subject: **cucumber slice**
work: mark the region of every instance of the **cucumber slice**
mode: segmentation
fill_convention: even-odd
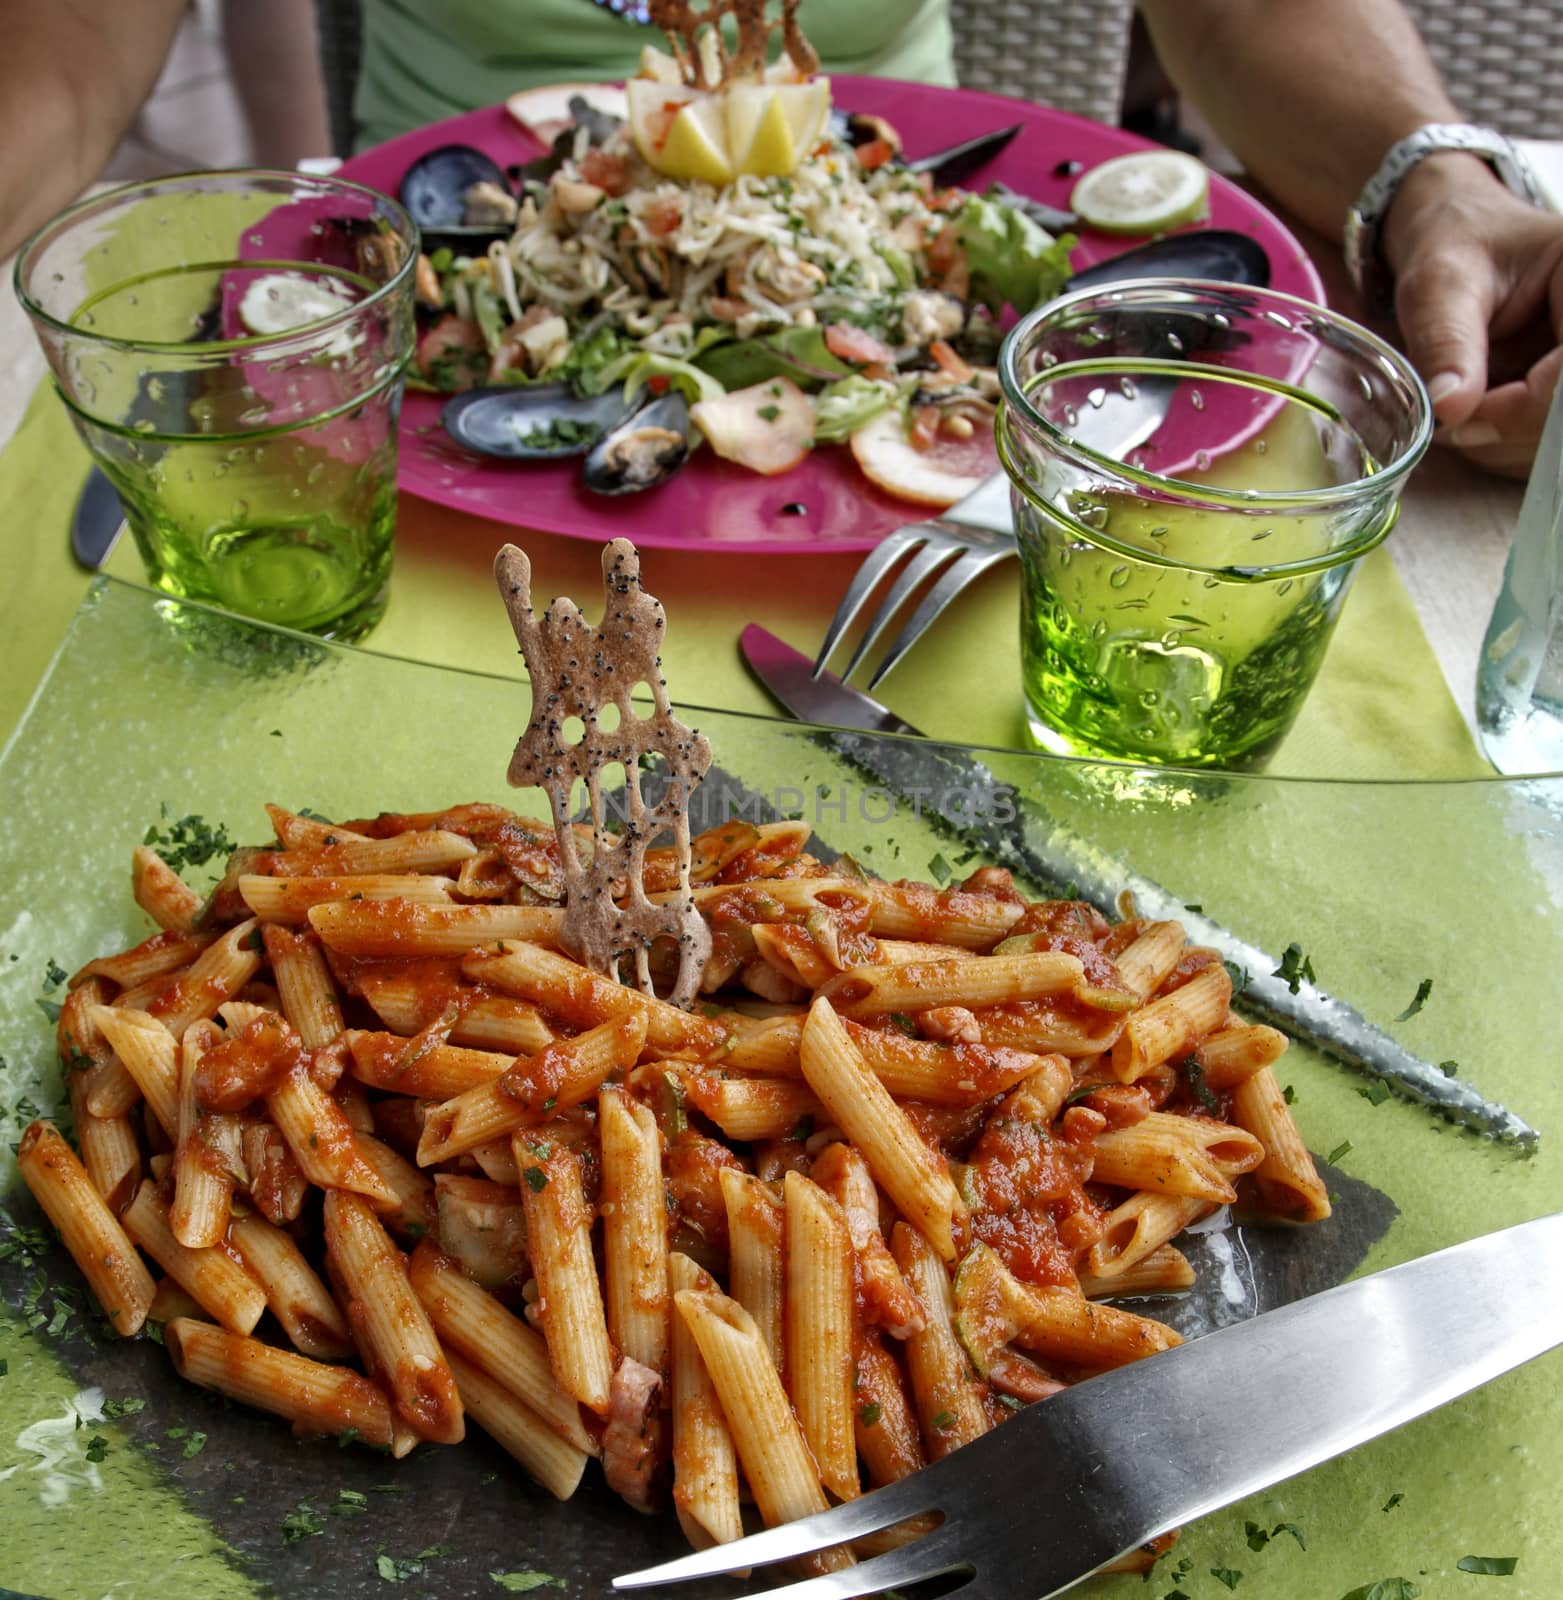
[[[1197,158],[1176,150],[1136,152],[1107,160],[1084,173],[1076,184],[1069,203],[1084,223],[1101,231],[1125,234],[1153,234],[1206,216],[1210,172]]]

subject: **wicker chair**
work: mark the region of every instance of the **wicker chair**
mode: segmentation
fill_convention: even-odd
[[[1471,120],[1497,127],[1514,138],[1563,139],[1563,6],[1549,0],[1403,0],[1417,24],[1456,105]]]
[[[957,73],[962,86],[1022,97],[1110,124],[1119,122],[1135,0],[951,0]]]

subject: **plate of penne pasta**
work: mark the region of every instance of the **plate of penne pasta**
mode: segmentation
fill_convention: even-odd
[[[525,687],[319,645],[101,580],[0,770],[5,1110],[17,1145],[0,1180],[0,1583],[30,1594],[378,1594],[386,1581],[457,1593],[603,1593],[614,1573],[817,1510],[912,1473],[1062,1388],[1375,1266],[1544,1210],[1560,1184],[1550,1148],[1522,1161],[1244,1015],[1243,980],[1177,922],[1014,880],[906,802],[885,808],[818,729],[699,712],[718,765],[693,805],[690,892],[711,937],[696,1004],[686,1009],[582,965],[564,946],[561,843],[538,798],[495,781]],[[1493,917],[1563,883],[1563,847],[1543,823],[1546,785],[1350,785],[1191,776],[1173,800],[1087,764],[985,752],[1007,794],[1278,950],[1391,1028],[1546,1124],[1560,1097],[1518,1058],[1563,943],[1555,905],[1498,950],[1468,936],[1475,882]],[[1267,1597],[1316,1596],[1522,1538],[1538,1583],[1558,1537],[1537,1511],[1563,1483],[1563,1463],[1535,1425],[1546,1368],[1371,1447],[1372,1489],[1360,1461],[1332,1464],[1130,1561],[1158,1578],[1246,1568]],[[1412,901],[1382,887],[1450,826],[1473,857]],[[98,681],[126,731],[111,756],[69,733],[82,684]],[[1525,1481],[1456,1496],[1444,1475],[1457,1439],[1467,1482],[1527,1450]],[[646,896],[679,891],[677,851],[654,841],[643,857]],[[1504,1424],[1470,1437],[1476,1408]]]

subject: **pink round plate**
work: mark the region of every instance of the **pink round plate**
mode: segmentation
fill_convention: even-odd
[[[600,542],[628,533],[643,547],[769,553],[867,550],[889,531],[924,514],[923,509],[878,490],[861,475],[846,447],[818,448],[802,465],[776,478],[759,476],[702,452],[684,471],[657,490],[613,500],[593,495],[581,484],[579,463],[504,463],[472,457],[450,442],[438,425],[443,397],[409,391],[402,416],[399,485],[407,494],[500,522]],[[996,180],[1039,200],[1063,208],[1075,179],[1056,169],[1068,161],[1090,166],[1115,155],[1155,146],[1133,134],[1055,110],[1000,96],[866,77],[836,76],[831,87],[836,105],[883,116],[902,132],[910,158],[1020,120],[1024,131],[972,181],[978,190]],[[475,145],[503,165],[528,160],[542,149],[500,106],[446,120],[382,144],[345,162],[339,175],[394,195],[410,162],[428,150],[451,141]],[[1299,242],[1268,210],[1219,174],[1211,179],[1209,226],[1248,232],[1270,256],[1273,287],[1318,302],[1325,298],[1322,283]],[[1077,267],[1091,265],[1140,241],[1081,230],[1073,259]]]

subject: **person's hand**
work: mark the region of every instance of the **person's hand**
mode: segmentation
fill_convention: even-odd
[[[1406,351],[1428,385],[1438,424],[1436,437],[1490,470],[1521,477],[1528,474],[1563,360],[1563,216],[1533,208],[1507,190],[1479,158],[1461,153],[1444,153],[1424,161],[1407,177],[1386,218],[1384,247],[1395,276],[1395,308]]]

